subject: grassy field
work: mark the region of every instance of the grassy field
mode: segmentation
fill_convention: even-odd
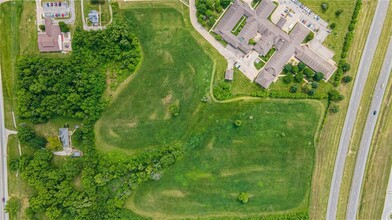
[[[98,147],[102,152],[119,151],[128,154],[135,154],[145,150],[179,142],[185,143],[186,151],[183,161],[165,171],[160,182],[150,182],[138,188],[126,206],[137,213],[157,218],[168,216],[186,217],[190,216],[243,215],[300,210],[307,210],[314,153],[314,137],[324,106],[319,101],[243,101],[220,104],[210,101],[205,103],[200,100],[208,96],[212,71],[223,71],[225,66],[209,57],[211,49],[198,35],[189,29],[188,10],[177,2],[174,9],[164,4],[150,3],[127,3],[120,6],[134,8],[125,12],[137,33],[143,47],[144,61],[139,70],[130,81],[121,91],[96,124],[96,138]],[[249,191],[252,200],[246,205],[241,205],[235,200],[240,191]],[[171,115],[169,110],[170,106],[177,106],[180,114],[176,117]],[[238,119],[242,121],[242,126],[237,127],[232,123]]]
[[[336,114],[328,114],[327,116],[319,137],[319,141],[317,145],[315,163],[312,185],[310,209],[310,217],[313,219],[325,219],[326,210],[327,208],[330,185],[338,146],[340,140],[340,136],[344,121],[349,101],[349,99],[352,89],[353,83],[346,85],[341,85],[338,90],[347,98],[338,104],[342,110]],[[347,57],[347,61],[351,64],[352,68],[347,74],[353,76],[356,74],[362,52],[362,48],[364,47],[372,19],[377,3],[376,1],[364,1],[362,7],[358,21],[352,46]],[[343,3],[343,1],[339,1],[339,4]]]
[[[28,219],[24,212],[24,211],[28,206],[28,198],[34,194],[34,189],[29,186],[22,178],[21,176],[14,171],[8,171],[8,183],[9,187],[8,189],[10,197],[20,199],[21,209],[17,212],[16,216],[11,215],[9,219]],[[8,144],[8,164],[12,160],[19,157],[19,152],[17,144],[17,140],[16,136],[10,136]],[[22,147],[22,155],[32,155],[33,151],[29,148],[25,147]]]
[[[335,23],[336,27],[333,29],[331,34],[329,35],[324,43],[324,45],[335,52],[334,60],[339,61],[341,55],[341,51],[343,46],[345,34],[347,33],[347,29],[350,22],[356,0],[331,0],[327,1],[323,0],[301,0],[302,3],[311,9],[323,19],[330,24]],[[329,6],[328,10],[325,12],[323,12],[320,5],[325,2],[328,2]],[[344,10],[338,18],[335,13],[338,10]]]

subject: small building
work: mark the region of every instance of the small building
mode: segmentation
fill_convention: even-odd
[[[95,10],[91,10],[88,15],[88,18],[91,23],[95,26],[99,25],[99,13]]]
[[[59,131],[59,138],[62,144],[63,148],[69,148],[70,146],[70,142],[69,129],[67,128],[60,128]]]
[[[233,79],[233,74],[234,76],[233,72],[234,73],[233,69],[229,69],[227,70],[226,71],[225,76],[225,80],[232,81]]]
[[[38,45],[40,52],[57,52],[62,51],[62,37],[59,25],[55,24],[53,24],[51,18],[46,17],[48,18],[45,18],[45,32],[43,33],[39,33],[38,36]]]

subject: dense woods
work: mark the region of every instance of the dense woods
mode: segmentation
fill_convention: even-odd
[[[25,211],[29,218],[35,219],[44,215],[49,219],[139,219],[136,215],[122,208],[124,201],[138,184],[149,179],[159,180],[162,170],[176,162],[182,155],[182,145],[168,146],[163,146],[159,150],[147,151],[133,157],[126,157],[122,155],[107,155],[101,154],[95,150],[93,126],[107,104],[102,97],[105,87],[106,73],[108,69],[116,73],[118,78],[123,80],[133,72],[141,60],[141,54],[139,40],[134,35],[118,10],[118,5],[113,3],[114,21],[110,27],[103,31],[95,31],[87,32],[77,28],[73,40],[73,53],[67,58],[49,58],[42,56],[30,56],[21,58],[18,63],[18,108],[20,117],[36,123],[44,122],[54,117],[62,116],[83,119],[83,126],[74,134],[84,153],[84,157],[68,159],[60,166],[53,165],[53,155],[51,151],[46,149],[47,140],[35,133],[34,129],[26,126],[20,126],[18,136],[21,144],[34,150],[34,156],[23,156],[10,162],[10,169],[19,172],[28,183],[37,192],[29,200],[29,207]]]

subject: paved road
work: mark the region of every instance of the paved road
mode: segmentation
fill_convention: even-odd
[[[8,215],[4,210],[6,202],[8,199],[8,186],[7,179],[8,181],[7,162],[7,138],[4,119],[4,104],[3,95],[1,69],[1,65],[0,67],[0,146],[1,150],[0,152],[1,158],[0,167],[1,165],[0,174],[0,198],[4,199],[5,202],[1,201],[0,209],[0,219],[4,220],[9,219]]]
[[[389,3],[389,0],[379,0],[374,17],[372,22],[363,53],[361,58],[359,68],[355,80],[344,125],[342,132],[334,168],[330,191],[327,212],[327,220],[332,220],[336,219],[337,208],[344,168],[345,166],[345,162],[352,134],[355,121],[364,87],[369,74],[370,66],[372,62],[386,15]]]
[[[360,204],[361,187],[362,185],[365,172],[366,164],[370,147],[379,112],[380,111],[386,87],[390,74],[392,70],[392,37],[391,39],[388,48],[379,77],[377,82],[372,101],[365,126],[364,131],[362,135],[360,146],[355,166],[354,175],[352,181],[349,198],[346,219],[355,219],[356,217],[358,208]]]
[[[234,64],[237,59],[236,55],[221,45],[213,36],[209,34],[207,30],[206,31],[202,25],[198,23],[197,19],[195,3],[195,0],[189,0],[190,18],[191,22],[193,26],[210,44],[217,49],[219,53],[227,59],[229,68],[232,68]]]

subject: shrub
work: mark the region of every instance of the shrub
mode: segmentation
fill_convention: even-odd
[[[179,108],[175,105],[173,105],[169,107],[169,111],[172,115],[176,117],[179,116]]]
[[[292,69],[292,73],[299,73],[299,67],[297,66],[293,66]]]
[[[45,25],[39,25],[39,29],[42,31],[45,31]]]
[[[313,88],[309,90],[308,94],[309,96],[313,96],[316,92],[316,89]]]
[[[59,22],[59,25],[61,32],[65,32],[63,33],[68,32],[69,32],[69,28],[68,28],[67,24],[66,24],[63,22]]]
[[[342,80],[344,83],[348,83],[352,81],[353,78],[350,76],[344,76],[342,79]]]
[[[14,197],[12,197],[12,198],[8,200],[5,207],[5,211],[10,214],[15,214],[19,211],[20,207],[20,200]]]
[[[293,81],[293,77],[294,78],[292,74],[288,73],[290,74],[287,74],[287,75],[283,77],[283,81],[287,84],[288,84]]]
[[[324,74],[320,72],[319,72],[315,73],[315,75],[313,77],[314,80],[318,82],[319,81],[320,81],[324,78]]]
[[[332,23],[328,26],[332,29],[334,29],[336,27],[336,23]]]
[[[342,14],[343,10],[341,9],[335,11],[335,16],[338,17]]]
[[[333,89],[332,90],[328,92],[328,97],[330,101],[340,101],[344,99],[344,96],[340,94],[337,90]]]
[[[249,199],[249,193],[247,192],[241,192],[238,196],[237,198],[240,202],[244,204],[248,203]]]
[[[316,82],[311,82],[310,84],[312,88],[317,89],[318,87],[318,83]]]
[[[290,92],[292,93],[296,93],[298,90],[299,86],[296,84],[292,86],[291,85]]]
[[[249,39],[249,40],[248,44],[251,45],[256,45],[256,41],[255,43],[254,39]]]
[[[330,5],[326,2],[325,2],[321,4],[321,8],[323,12],[326,12],[328,10],[329,6]]]
[[[340,109],[338,105],[331,105],[329,110],[330,110],[331,113],[336,113],[340,111]]]
[[[346,72],[350,70],[351,69],[351,65],[349,64],[343,60],[341,60],[338,65],[338,68],[342,70],[344,72]]]
[[[234,125],[238,127],[240,127],[242,125],[242,121],[237,119],[237,120],[234,121]]]
[[[314,39],[314,33],[312,32],[310,32],[306,37],[303,42],[304,43],[306,43]]]

